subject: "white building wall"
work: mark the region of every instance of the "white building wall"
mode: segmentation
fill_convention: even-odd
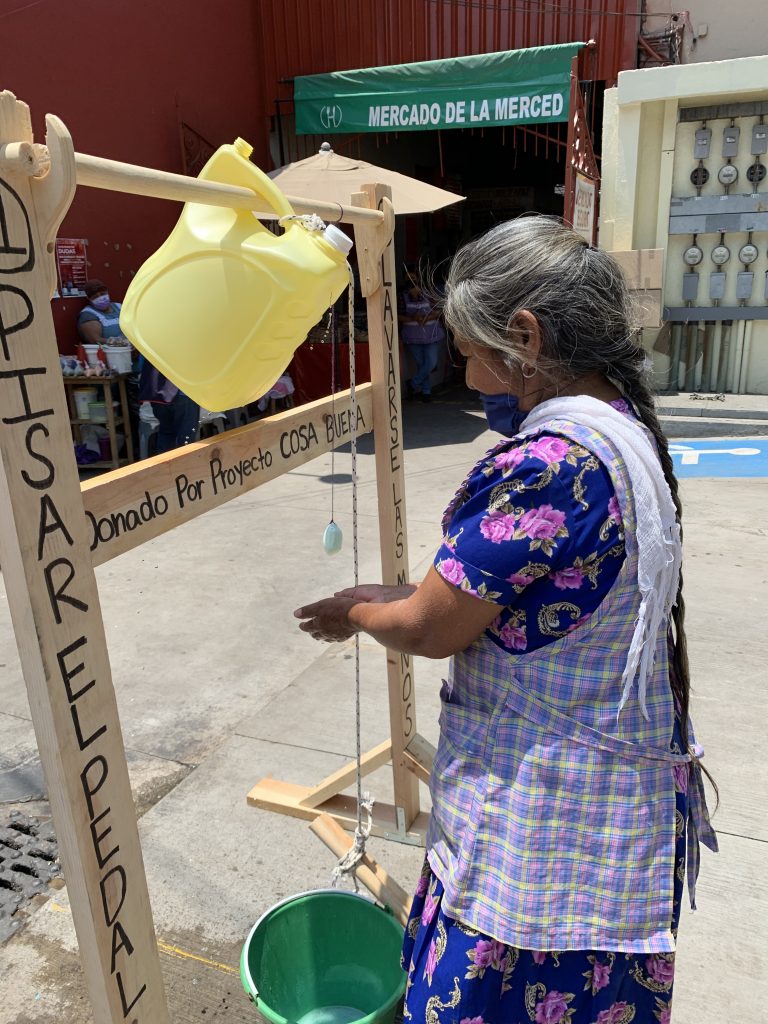
[[[768,54],[768,6],[765,0],[687,0],[686,6],[689,19],[685,19],[683,41],[682,64],[696,63]],[[683,17],[686,12],[668,0],[647,0],[644,30],[651,31],[662,29],[672,16]]]
[[[682,278],[687,269],[682,253],[694,242],[691,235],[669,235],[671,197],[697,195],[689,175],[700,164],[693,154],[694,132],[701,123],[680,122],[680,108],[758,101],[768,104],[768,56],[623,72],[619,77],[618,86],[606,93],[603,138],[603,174],[600,221],[600,245],[610,251],[662,247],[666,252],[663,304],[670,307],[682,307]],[[678,381],[687,390],[707,390],[713,359],[723,365],[728,389],[768,394],[768,320],[752,319],[735,324],[730,332],[705,330],[703,320],[697,337],[684,329],[676,344],[683,349],[683,364]],[[722,132],[731,122],[726,117],[706,122],[713,132],[710,157],[704,161],[710,179],[701,189],[702,197],[752,193],[754,186],[747,181],[746,172],[755,159],[751,152],[752,125],[760,120],[756,115],[738,117],[741,133],[738,154],[731,162],[739,169],[739,180],[726,192],[716,176],[722,164]],[[768,229],[752,235],[760,256],[749,268],[755,275],[750,305],[768,308],[768,233]],[[669,382],[669,368],[675,334],[667,327],[662,332],[646,330],[644,340],[652,356],[660,385]],[[709,305],[710,274],[718,269],[711,260],[712,249],[722,240],[713,232],[696,236],[704,256],[699,268],[698,305]],[[727,267],[727,287],[721,305],[736,305],[736,273],[745,269],[738,260],[738,251],[747,239],[746,233],[732,231],[724,240],[732,253]],[[768,175],[756,188],[765,195],[768,211]],[[768,165],[768,153],[759,160]]]

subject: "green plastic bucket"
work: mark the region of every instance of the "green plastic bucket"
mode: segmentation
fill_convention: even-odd
[[[391,1024],[407,979],[399,964],[404,931],[392,915],[362,895],[332,888],[300,894],[273,907],[254,925],[241,952],[240,973],[244,990],[266,1018],[276,1024]]]

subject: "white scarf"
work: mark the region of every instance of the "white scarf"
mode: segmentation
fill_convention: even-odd
[[[527,417],[520,428],[520,434],[531,434],[545,428],[567,434],[567,421],[600,432],[616,448],[626,467],[635,508],[636,540],[638,551],[638,582],[641,598],[638,616],[622,680],[623,687],[618,714],[627,702],[636,675],[638,679],[638,698],[643,715],[647,721],[646,694],[647,681],[653,669],[658,635],[662,625],[676,603],[682,559],[681,533],[672,496],[653,444],[642,426],[606,403],[588,396],[551,399],[537,406]]]

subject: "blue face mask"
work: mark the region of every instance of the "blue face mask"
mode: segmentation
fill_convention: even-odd
[[[526,411],[519,410],[517,397],[507,393],[495,394],[491,395],[480,393],[480,397],[489,426],[493,430],[507,437],[515,436],[519,431],[521,425],[528,415]]]

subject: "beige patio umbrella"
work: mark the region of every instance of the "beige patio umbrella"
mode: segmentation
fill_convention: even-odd
[[[268,173],[286,195],[299,195],[309,198],[348,205],[352,194],[365,184],[378,183],[389,185],[392,189],[392,201],[396,215],[431,212],[464,200],[465,197],[380,166],[336,154],[328,143],[323,143],[318,153],[308,158],[289,164]]]

